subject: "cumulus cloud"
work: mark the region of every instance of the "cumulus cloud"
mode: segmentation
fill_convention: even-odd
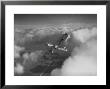
[[[66,76],[93,76],[97,75],[97,31],[96,27],[91,28],[93,29],[87,29],[89,28],[82,29],[75,31],[72,32],[73,36],[76,40],[80,42],[80,45],[79,45],[74,48],[72,53],[70,57],[64,61],[64,62],[61,69],[54,69],[51,73],[52,76],[63,76],[61,75]]]
[[[74,37],[78,40],[83,43],[87,42],[87,40],[96,36],[97,32],[96,28],[94,26],[92,29],[88,29],[88,28],[78,30],[73,32]]]
[[[56,31],[52,29],[46,28],[44,28],[40,30],[35,34],[38,35],[40,37],[45,37],[46,36],[55,34]]]
[[[14,45],[14,58],[19,58],[20,56],[20,52],[24,50],[24,48],[16,45]]]
[[[24,72],[24,67],[19,63],[18,62],[14,68],[14,72],[17,74],[23,74]]]
[[[30,54],[30,58],[33,62],[37,62],[39,57],[42,55],[42,51],[40,50],[36,50],[38,51],[32,52]]]

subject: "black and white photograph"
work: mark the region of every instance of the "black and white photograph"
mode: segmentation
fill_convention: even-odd
[[[14,14],[14,76],[97,76],[97,14]]]
[[[108,29],[107,24],[109,27],[108,20],[108,10],[107,8],[108,4],[103,2],[91,3],[87,2],[67,2],[69,3],[63,2],[25,2],[21,3],[21,2],[17,3],[13,2],[14,3],[6,3],[2,6],[4,7],[2,11],[5,14],[2,14],[3,19],[2,20],[3,24],[2,25],[2,36],[4,40],[4,44],[2,44],[2,68],[3,72],[2,74],[4,82],[4,85],[26,85],[30,86],[51,85],[106,85],[107,69],[106,71],[108,60],[106,60],[106,43],[107,39],[106,38],[108,33]]]

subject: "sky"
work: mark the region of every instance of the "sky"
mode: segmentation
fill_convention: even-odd
[[[91,27],[93,28],[86,28],[88,29],[81,28],[83,29],[73,31],[72,33],[74,37],[73,41],[75,39],[76,39],[79,46],[74,47],[73,52],[72,50],[71,56],[66,59],[63,64],[61,68],[59,70],[59,68],[52,70],[51,75],[54,76],[83,76],[96,76],[97,74],[97,28],[95,27]],[[17,15],[18,14],[14,15],[15,25],[40,25],[53,24],[57,25],[61,24],[76,23],[86,23],[92,25],[96,25],[97,21],[97,15],[93,14],[75,14],[30,14],[32,15],[27,14]],[[31,43],[32,45],[32,42]],[[30,45],[29,46],[30,48]]]
[[[97,20],[97,15],[95,14],[15,14],[14,17],[14,24],[17,25],[41,25],[52,24],[57,25],[61,24],[76,23],[80,23],[95,24],[96,26]]]

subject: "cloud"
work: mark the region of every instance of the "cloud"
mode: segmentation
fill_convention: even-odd
[[[20,56],[20,52],[24,50],[24,48],[16,45],[14,45],[14,58],[19,58]]]
[[[70,57],[64,61],[64,62],[61,69],[54,69],[51,73],[52,76],[63,76],[61,75],[66,76],[92,76],[97,75],[97,31],[96,27],[91,28],[93,29],[87,29],[89,28],[81,29],[76,31],[72,31],[74,32],[72,33],[74,38],[81,43],[79,44],[81,45],[79,45],[74,48],[72,53]]]
[[[37,62],[40,56],[41,58],[42,54],[42,50],[38,50],[34,52],[31,52],[29,56],[30,56],[30,58],[33,62]]]
[[[14,72],[17,74],[23,74],[24,72],[24,67],[19,63],[18,62],[14,68]]]

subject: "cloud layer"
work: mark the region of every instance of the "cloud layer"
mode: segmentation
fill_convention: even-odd
[[[70,57],[64,61],[64,62],[61,69],[54,69],[51,73],[52,76],[63,76],[61,75],[66,76],[92,76],[97,75],[97,29],[98,28],[94,27],[90,29],[88,28],[77,30],[72,32],[73,37],[81,44],[79,45],[74,48],[72,53]]]

